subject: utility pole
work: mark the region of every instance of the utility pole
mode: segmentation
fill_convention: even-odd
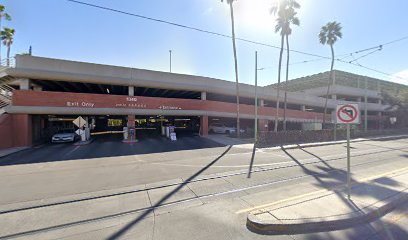
[[[350,201],[351,197],[351,175],[350,152],[350,123],[347,123],[347,127],[346,125],[347,131],[347,166],[347,192],[348,198]]]
[[[257,142],[257,138],[258,138],[257,134],[258,130],[258,103],[257,86],[257,74],[258,70],[257,63],[257,50],[255,53],[255,115],[254,132],[254,139],[255,145]]]
[[[170,74],[172,71],[172,50],[169,50],[170,62]]]
[[[369,77],[365,77],[365,83],[364,104],[364,131],[367,132],[367,122],[368,124],[367,119],[367,90],[368,86],[367,79]]]

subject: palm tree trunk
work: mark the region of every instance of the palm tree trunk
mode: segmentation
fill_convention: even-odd
[[[281,70],[282,60],[283,50],[284,40],[284,36],[282,33],[281,42],[281,47],[279,60],[278,73],[278,78],[277,93],[276,108],[275,123],[274,130],[276,133],[278,129],[279,115],[279,105],[280,101],[279,100],[280,94]]]
[[[232,28],[232,40],[233,44],[234,62],[235,68],[236,88],[236,94],[237,114],[237,118],[236,116],[237,122],[237,130],[236,130],[238,139],[240,136],[240,115],[239,88],[238,71],[237,58],[236,49],[235,36],[234,21],[234,17],[232,1],[231,0],[230,5],[231,20]]]
[[[10,64],[10,51],[11,45],[9,45],[7,51],[7,65],[9,68]]]
[[[330,72],[330,76],[328,80],[328,85],[326,94],[326,98],[325,103],[323,117],[323,126],[321,127],[324,127],[326,120],[327,105],[330,89],[331,85],[333,81],[333,75],[334,57],[334,51],[332,43],[330,46],[331,48],[332,59],[331,64]]]
[[[2,61],[1,51],[2,45],[0,41],[0,65],[1,67]],[[1,27],[1,17],[0,20],[0,32],[2,28]]]
[[[284,104],[283,121],[283,130],[286,131],[286,119],[287,101],[287,94],[288,82],[289,64],[289,55],[290,51],[289,50],[289,45],[288,36],[286,33],[286,43],[287,55],[286,72],[286,76],[284,92]]]

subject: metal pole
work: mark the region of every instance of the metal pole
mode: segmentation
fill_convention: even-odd
[[[255,53],[255,115],[254,134],[254,138],[255,144],[257,143],[257,139],[258,125],[258,104],[257,87],[257,74],[258,70],[257,65],[257,50]]]
[[[367,77],[365,77],[365,85],[364,102],[364,131],[367,132],[367,122],[368,124],[367,119],[367,87],[368,89]]]
[[[172,71],[172,50],[169,50],[170,58],[170,74]]]
[[[347,179],[348,199],[352,198],[351,197],[351,177],[350,160],[350,125],[351,124],[347,123]]]

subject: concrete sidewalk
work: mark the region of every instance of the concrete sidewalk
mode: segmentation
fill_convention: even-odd
[[[16,147],[12,148],[9,148],[1,150],[0,151],[0,158],[14,153],[25,150],[26,149],[31,148],[29,147]]]
[[[225,145],[241,145],[252,144],[254,143],[254,139],[252,138],[233,138],[228,136],[224,134],[209,134],[209,135],[205,137],[215,142]]]
[[[346,229],[369,223],[376,220],[389,213],[398,206],[408,202],[408,168],[402,169],[368,178],[353,181],[350,200],[347,196],[347,189],[344,185],[332,190],[324,189],[297,196],[284,200],[273,203],[269,203],[262,205],[263,208],[255,210],[249,213],[247,219],[247,227],[250,231],[261,234],[273,235],[294,234],[301,234],[317,232],[323,232]]]

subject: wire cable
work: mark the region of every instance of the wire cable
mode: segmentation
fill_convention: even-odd
[[[76,0],[66,0],[66,1],[86,6],[104,10],[118,13],[143,19],[157,22],[183,28],[192,30],[217,36],[227,38],[232,38],[232,36],[216,32],[189,26],[188,25],[180,24],[160,19],[145,16],[116,9],[111,8],[89,3],[84,2]],[[347,57],[353,54],[356,54],[374,49],[382,48],[382,46],[388,45],[408,39],[408,36],[400,38],[377,46],[356,51],[349,54],[342,54],[337,56],[342,56],[347,55]],[[371,68],[363,66],[360,64],[355,64],[354,61],[349,62],[342,59],[334,59],[340,62],[349,64],[363,68],[388,76],[395,77],[403,79],[404,78],[390,74]],[[264,43],[242,38],[234,38],[237,40],[244,42],[251,43],[257,45],[268,47],[276,49],[281,49],[280,47],[273,45]],[[289,51],[300,54],[316,57],[323,59],[332,59],[329,57],[320,55],[292,49],[289,50]],[[312,62],[307,60],[300,63]],[[360,57],[354,60],[360,59]],[[298,62],[294,64],[299,64]]]

